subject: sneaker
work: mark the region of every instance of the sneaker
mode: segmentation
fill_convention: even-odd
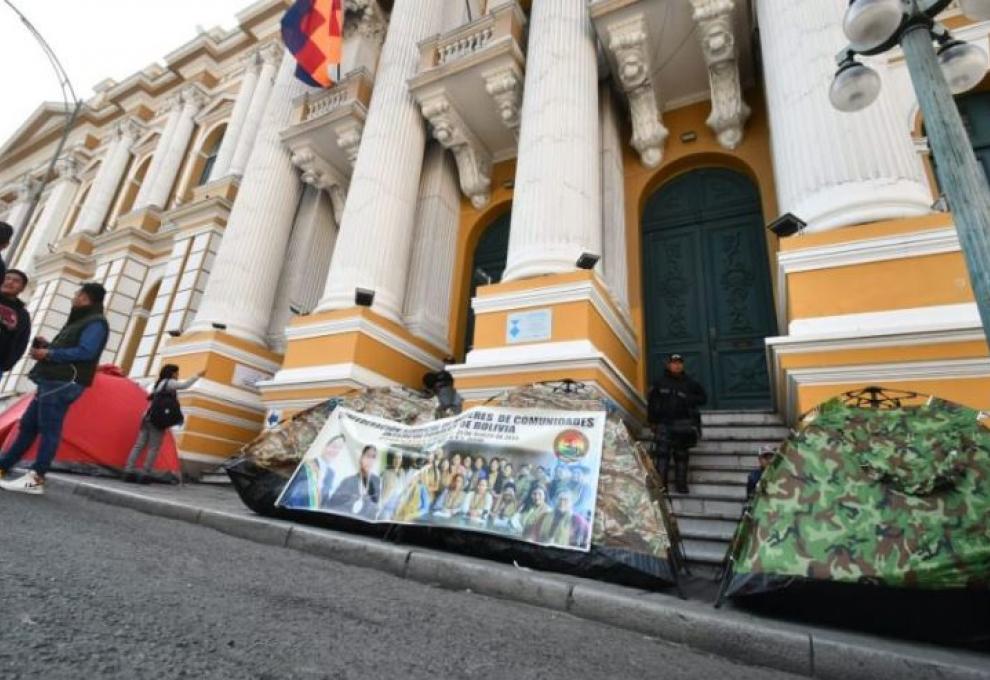
[[[10,481],[0,481],[0,488],[6,491],[16,492],[36,495],[40,495],[44,493],[44,480],[33,471],[29,472],[17,479]]]

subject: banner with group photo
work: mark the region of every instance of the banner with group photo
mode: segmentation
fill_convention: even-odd
[[[282,508],[323,512],[371,522],[433,526],[494,534],[545,546],[584,551],[590,550],[591,526],[596,504],[606,413],[482,407],[442,420],[411,426],[340,408],[332,413],[275,504]]]

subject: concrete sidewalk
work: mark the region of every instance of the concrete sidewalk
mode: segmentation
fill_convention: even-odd
[[[709,604],[682,600],[672,595],[621,587],[565,575],[531,570],[424,548],[387,543],[380,540],[260,517],[245,507],[230,487],[202,485],[170,486],[135,486],[113,480],[52,473],[49,477],[51,492],[64,492],[166,518],[198,524],[252,541],[296,550],[343,563],[375,569],[400,577],[456,590],[466,590],[566,612],[579,617],[609,624],[756,666],[768,667],[816,678],[877,680],[914,678],[963,679],[990,678],[990,656],[766,619],[728,608],[716,610]]]

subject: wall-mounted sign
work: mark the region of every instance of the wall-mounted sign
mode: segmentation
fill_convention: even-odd
[[[506,327],[506,343],[513,344],[551,340],[552,332],[552,309],[540,309],[531,311],[512,313],[507,316]]]
[[[255,389],[258,382],[271,379],[272,374],[241,364],[237,364],[234,369],[232,381],[233,386],[251,389]]]

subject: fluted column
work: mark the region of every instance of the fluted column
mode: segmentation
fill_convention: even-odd
[[[244,173],[237,199],[233,206],[220,248],[196,316],[190,331],[210,331],[213,323],[226,324],[228,333],[264,345],[283,260],[302,186],[288,152],[282,144],[279,134],[289,121],[293,106],[292,100],[308,88],[294,77],[295,61],[290,57],[283,60],[275,85],[262,119],[254,148]]]
[[[194,87],[189,87],[181,93],[181,106],[177,111],[175,127],[163,146],[160,142],[155,151],[156,156],[162,154],[161,163],[157,173],[151,178],[144,202],[136,202],[136,209],[152,206],[165,208],[188,148],[195,126],[194,118],[205,102],[205,98],[200,90]]]
[[[623,153],[622,149],[621,113],[610,88],[608,80],[602,82],[599,93],[602,140],[602,275],[615,300],[623,311],[628,312],[628,256],[626,238]]]
[[[134,208],[140,208],[150,204],[149,197],[153,189],[156,177],[160,172],[165,161],[166,151],[170,144],[181,115],[182,101],[181,94],[176,93],[167,98],[161,110],[168,113],[166,122],[160,134],[153,152],[151,162],[145,174],[134,203]]]
[[[30,178],[25,178],[17,187],[17,192],[16,199],[3,220],[9,224],[14,228],[15,236],[25,226],[24,221],[31,203],[34,192],[37,188],[37,182]]]
[[[27,240],[14,265],[30,274],[33,270],[34,259],[44,245],[52,242],[57,236],[71,209],[80,185],[78,177],[78,162],[70,155],[60,159],[56,164],[58,178],[52,183],[47,200],[31,233],[26,236]]]
[[[296,307],[302,314],[308,312],[316,305],[322,290],[337,234],[337,227],[333,215],[333,207],[327,193],[312,185],[306,187],[300,202],[283,265],[279,285],[271,315],[268,334],[270,346],[277,351],[285,351],[285,328],[292,314],[292,307]]]
[[[885,86],[876,102],[861,112],[849,114],[834,110],[828,98],[828,87],[835,69],[835,55],[847,42],[841,30],[841,17],[848,4],[845,0],[823,0],[799,2],[792,0],[760,0],[758,7],[775,176],[780,213],[791,212],[809,223],[808,231],[821,231],[864,222],[926,214],[932,200],[921,162],[913,146],[907,120],[895,112],[893,87]]]
[[[272,95],[273,82],[282,56],[281,47],[273,44],[266,47],[259,54],[262,62],[259,75],[251,97],[251,102],[248,108],[243,125],[238,135],[237,141],[227,174],[243,176],[252,149],[259,132],[259,127],[266,111],[266,107]]]
[[[416,73],[419,56],[417,43],[437,32],[443,21],[443,0],[396,0],[383,48],[374,90],[343,213],[340,231],[320,309],[346,308],[354,305],[354,293],[356,286],[375,290],[374,310],[396,321],[400,321],[408,272],[420,179],[426,140],[425,124],[406,82]]]
[[[506,270],[503,281],[574,270],[582,252],[601,255],[601,172],[596,43],[585,0],[541,0],[533,4],[532,10],[513,209]]]
[[[252,102],[252,98],[258,82],[258,71],[259,55],[253,51],[245,60],[244,71],[237,97],[218,152],[217,158],[212,169],[210,179],[222,178],[227,175]]]
[[[141,129],[132,119],[126,119],[117,125],[112,134],[112,140],[108,145],[106,153],[73,228],[72,233],[86,232],[97,233],[101,231],[108,212],[125,173],[131,156],[131,147],[135,142]]]
[[[449,349],[448,339],[451,293],[457,237],[460,202],[457,168],[451,155],[440,144],[431,144],[427,150],[422,173],[416,219],[415,235],[405,305],[405,319],[409,331],[439,347]]]

